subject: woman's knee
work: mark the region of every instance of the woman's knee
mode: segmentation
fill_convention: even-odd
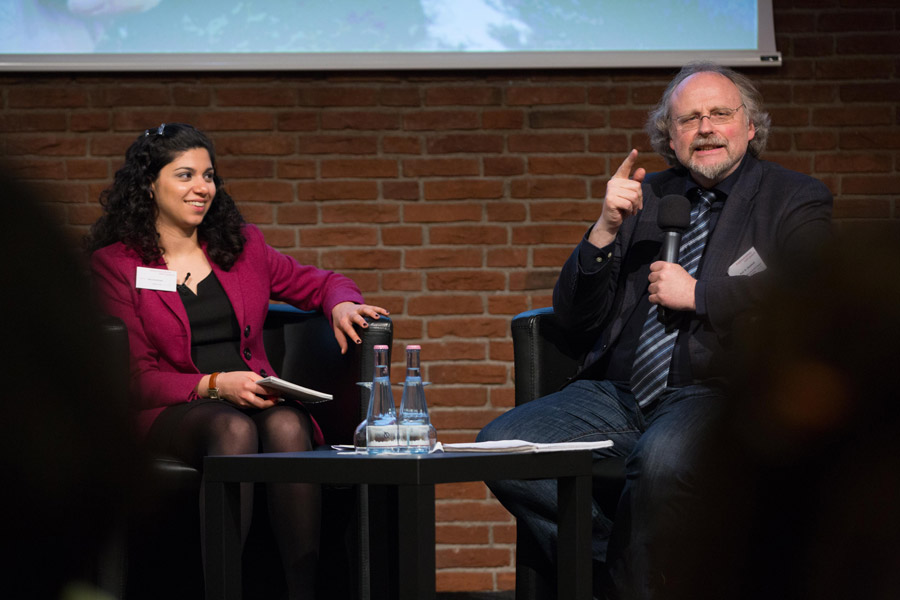
[[[211,434],[211,446],[223,454],[241,454],[254,453],[258,451],[258,434],[256,426],[251,418],[241,412],[233,411],[233,412],[217,415],[213,420]]]
[[[262,450],[266,452],[291,451],[305,451],[313,449],[313,429],[311,419],[306,412],[289,407],[276,407],[258,414],[257,424],[259,428]]]

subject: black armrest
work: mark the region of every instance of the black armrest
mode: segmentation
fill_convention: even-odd
[[[515,404],[519,405],[558,390],[575,374],[587,349],[587,341],[584,337],[565,330],[550,306],[520,313],[514,317],[511,324],[514,352],[515,378]]]
[[[357,327],[362,343],[358,345],[351,343],[346,354],[342,355],[328,319],[321,313],[299,311],[287,305],[271,305],[267,316],[264,334],[267,355],[280,377],[306,387],[332,394],[335,400],[307,406],[322,428],[328,444],[339,443],[352,443],[352,435],[356,427],[365,416],[369,395],[368,390],[356,383],[371,381],[374,369],[374,345],[392,345],[392,323],[389,317],[382,316],[378,319],[366,318],[369,326],[365,328]]]

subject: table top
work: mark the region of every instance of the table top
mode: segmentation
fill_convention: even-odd
[[[576,476],[590,476],[592,467],[592,454],[590,450],[576,450],[530,453],[505,453],[497,452],[475,453],[390,454],[374,455],[347,453],[329,450],[291,453],[272,453],[205,457],[204,478],[208,481],[231,482],[295,482],[341,484],[404,485],[425,485],[456,482],[513,479],[534,479]]]

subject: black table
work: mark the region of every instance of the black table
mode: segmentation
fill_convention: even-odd
[[[240,498],[239,487],[240,482],[280,482],[390,486],[396,489],[398,527],[397,594],[400,599],[421,600],[435,597],[435,484],[474,481],[554,478],[558,480],[559,518],[558,568],[558,598],[589,600],[591,596],[591,452],[587,450],[542,453],[436,453],[428,455],[400,455],[374,456],[325,452],[278,453],[206,457],[204,468],[206,524],[206,599],[211,600],[231,600],[241,598]]]

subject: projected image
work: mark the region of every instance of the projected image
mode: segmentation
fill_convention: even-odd
[[[0,4],[0,53],[42,54],[61,53],[208,53],[461,52],[669,50],[734,50],[757,49],[757,0],[260,0],[3,0]]]

